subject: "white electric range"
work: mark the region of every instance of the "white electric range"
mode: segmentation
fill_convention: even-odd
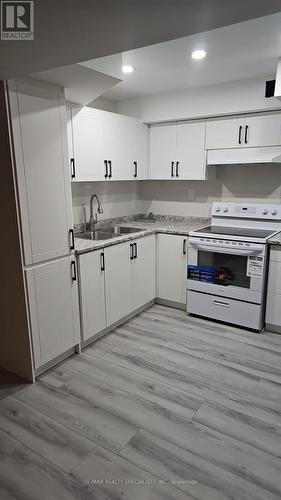
[[[260,331],[264,325],[264,313],[265,295],[268,266],[268,240],[275,234],[281,231],[281,205],[248,204],[236,203],[213,203],[211,225],[191,232],[189,236],[188,268],[187,277],[187,312],[193,314],[202,316]]]

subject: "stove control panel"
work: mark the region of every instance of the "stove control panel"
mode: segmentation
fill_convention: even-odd
[[[272,205],[270,204],[266,205],[262,204],[236,203],[229,203],[217,202],[213,203],[212,212],[212,216],[215,217],[241,218],[254,219],[281,220],[281,205]]]

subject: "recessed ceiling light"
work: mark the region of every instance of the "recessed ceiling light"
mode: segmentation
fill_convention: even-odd
[[[203,59],[206,55],[206,51],[204,50],[196,50],[192,52],[192,58],[198,60]]]
[[[135,68],[131,65],[123,65],[122,68],[122,72],[128,74],[133,72]]]

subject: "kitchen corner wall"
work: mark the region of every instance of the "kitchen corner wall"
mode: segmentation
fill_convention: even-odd
[[[139,183],[127,181],[128,182],[115,181],[113,182],[90,182],[72,183],[72,190],[73,210],[74,224],[84,222],[84,210],[83,208],[85,205],[87,221],[89,218],[89,203],[91,195],[95,193],[101,200],[104,212],[103,214],[98,216],[99,220],[126,215],[130,215],[138,213],[143,210],[143,204],[139,196]],[[96,211],[96,200],[94,208]]]
[[[252,165],[250,166],[221,166],[216,168],[210,167],[210,179],[206,181],[145,181],[76,183],[72,184],[74,224],[83,222],[83,206],[86,206],[86,217],[89,218],[89,202],[91,194],[96,193],[101,199],[105,213],[99,216],[99,220],[126,215],[131,215],[143,212],[152,212],[161,214],[195,216],[209,216],[212,202],[217,201],[233,202],[270,203],[281,203],[281,165]]]
[[[142,202],[143,211],[150,211],[155,213],[175,215],[202,216],[204,217],[210,215],[211,205],[214,201],[237,202],[264,203],[281,203],[281,165],[252,165],[250,166],[222,166],[214,168],[209,166],[211,177],[208,181],[145,181],[140,184],[139,193],[139,197]]]

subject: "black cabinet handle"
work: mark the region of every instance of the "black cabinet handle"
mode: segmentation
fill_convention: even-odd
[[[75,168],[75,159],[73,158],[70,159],[71,171],[71,178],[74,179],[76,175]]]
[[[134,178],[138,177],[137,176],[137,163],[138,162],[134,161]]]
[[[186,249],[187,239],[184,239],[183,242],[183,255],[186,255]]]
[[[248,127],[249,129],[248,125],[246,125],[245,130],[245,144],[249,143],[248,142]]]
[[[242,127],[240,124],[239,129],[239,136],[238,143],[241,144],[241,139]]]
[[[137,252],[137,243],[135,243],[133,244],[134,248],[134,259],[137,259],[137,255],[138,257]]]
[[[72,281],[77,281],[76,265],[76,262],[75,261],[71,261],[71,269]]]
[[[74,232],[73,228],[72,230],[71,228],[69,231],[70,248],[70,250],[74,250],[75,248]]]
[[[177,161],[176,164],[176,177],[179,177],[179,161]]]
[[[171,165],[171,177],[174,177],[174,163],[172,160]]]
[[[108,161],[109,169],[109,173],[108,177],[111,178],[112,176],[112,164],[111,160]]]
[[[108,164],[107,160],[104,160],[105,172],[105,178],[109,177],[108,176]]]
[[[134,248],[133,244],[130,244],[130,260],[133,260],[134,258]]]
[[[102,272],[105,271],[105,262],[104,253],[103,251],[100,255],[101,263],[101,270]]]

